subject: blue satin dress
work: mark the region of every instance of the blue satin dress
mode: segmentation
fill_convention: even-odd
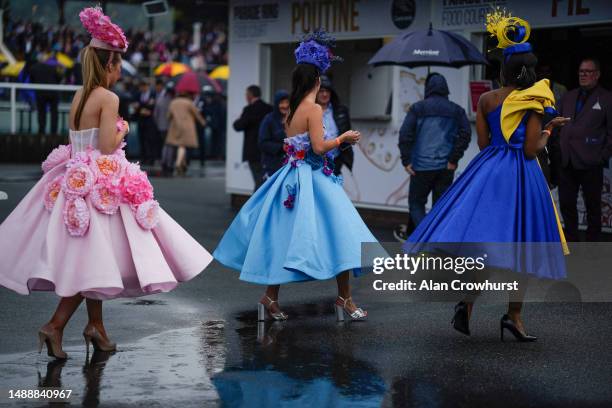
[[[566,275],[563,249],[554,205],[546,179],[537,160],[526,159],[523,148],[526,136],[526,124],[529,112],[524,115],[520,124],[508,141],[503,137],[500,119],[502,104],[486,116],[492,138],[490,144],[479,153],[443,195],[407,240],[403,250],[411,253],[424,243],[481,243],[480,250],[489,254],[487,265],[522,273],[541,278],[563,279]]]
[[[249,282],[270,285],[301,281],[329,279],[344,271],[352,270],[355,276],[361,275],[361,245],[365,242],[376,242],[375,238],[364,223],[342,187],[342,179],[333,175],[333,153],[321,157],[312,151],[308,132],[285,139],[286,164],[269,178],[244,205],[222,238],[213,255],[221,263],[240,272],[240,279]]]

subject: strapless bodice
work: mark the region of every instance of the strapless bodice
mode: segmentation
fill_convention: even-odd
[[[76,130],[70,130],[69,135],[72,155],[79,152],[85,151],[89,147],[96,149],[98,148],[98,138],[99,128],[89,128],[91,129]]]
[[[519,149],[523,147],[526,137],[526,123],[529,115],[528,111],[523,117],[519,125],[512,135],[509,141],[506,141],[501,128],[501,115],[502,105],[499,105],[497,108],[487,114],[487,120],[491,135],[491,146],[508,146],[512,148]]]

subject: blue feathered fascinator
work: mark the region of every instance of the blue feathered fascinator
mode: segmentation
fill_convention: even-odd
[[[316,30],[312,33],[306,34],[294,52],[296,63],[300,64],[305,63],[315,65],[319,70],[321,74],[325,73],[330,67],[332,62],[337,61],[342,61],[342,58],[336,56],[331,52],[331,48],[335,47],[335,39],[325,32],[321,30]]]

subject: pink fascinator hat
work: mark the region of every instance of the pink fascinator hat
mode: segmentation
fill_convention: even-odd
[[[80,20],[87,31],[91,34],[92,38],[89,45],[93,47],[118,52],[123,52],[127,51],[128,43],[124,33],[120,27],[112,23],[109,17],[105,15],[100,7],[92,7],[83,9],[79,14]]]

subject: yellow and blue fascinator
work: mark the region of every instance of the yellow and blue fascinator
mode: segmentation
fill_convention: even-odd
[[[527,42],[531,33],[531,29],[528,22],[520,18],[512,16],[508,11],[504,9],[497,8],[492,12],[487,14],[486,23],[486,28],[492,37],[497,37],[498,43],[497,47],[503,49],[503,54],[506,61],[513,54],[532,52],[531,44]]]
[[[316,30],[312,33],[306,34],[294,52],[297,64],[305,63],[315,65],[319,70],[321,74],[327,71],[330,67],[333,61],[341,61],[342,59],[331,52],[331,48],[335,46],[335,39],[322,30]]]

